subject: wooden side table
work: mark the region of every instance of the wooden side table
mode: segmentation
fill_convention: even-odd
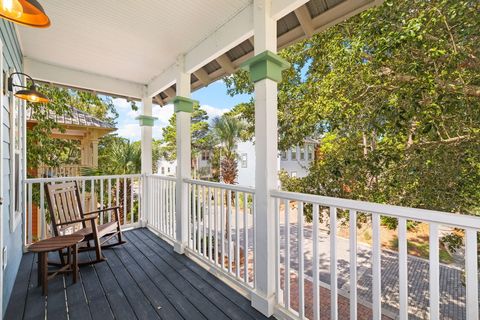
[[[60,273],[71,272],[73,277],[73,282],[76,283],[78,278],[78,243],[84,239],[84,236],[80,235],[66,235],[51,238],[39,241],[31,245],[28,249],[30,252],[34,252],[38,254],[38,285],[42,285],[42,291],[43,295],[47,295],[48,287],[48,280]],[[49,272],[48,267],[48,252],[62,251],[63,249],[67,249],[67,264],[53,271]]]

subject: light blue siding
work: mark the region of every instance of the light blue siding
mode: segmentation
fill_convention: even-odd
[[[3,308],[2,313],[3,315],[9,300],[20,262],[22,254],[22,228],[20,224],[13,233],[10,229],[10,207],[11,203],[10,194],[10,176],[11,172],[10,161],[10,116],[8,108],[8,99],[4,96],[3,106],[0,107],[3,114],[3,123],[1,124],[3,133],[3,156],[0,163],[3,167],[3,175],[1,178],[3,186],[3,224],[2,228],[3,236],[3,244],[7,249],[7,267],[4,271],[3,300]],[[3,56],[4,70],[8,71],[11,67],[19,71],[23,71],[22,56],[18,39],[13,24],[0,18],[0,36],[3,43]]]

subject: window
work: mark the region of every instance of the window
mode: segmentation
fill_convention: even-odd
[[[24,128],[22,119],[24,115],[23,112],[26,106],[23,100],[15,98],[12,94],[7,97],[9,106],[10,116],[10,178],[11,187],[10,192],[10,197],[12,204],[10,207],[10,231],[13,232],[21,221],[22,202],[22,176],[24,172],[22,167],[23,159],[22,148],[24,136],[23,132]]]
[[[282,151],[281,154],[281,160],[287,160],[287,152],[286,151]]]
[[[161,174],[164,175],[165,173],[165,167],[161,167]]]
[[[297,160],[297,152],[296,147],[293,147],[291,150],[291,160]]]
[[[169,166],[167,170],[168,172],[169,174],[171,170],[171,169]]]
[[[300,148],[300,160],[305,160],[305,147],[303,146],[301,147]]]
[[[208,151],[202,151],[201,155],[201,159],[205,161],[211,160],[210,159],[210,152]]]
[[[311,161],[313,160],[314,148],[314,146],[312,145],[308,145],[307,148],[308,156],[308,160]]]
[[[247,160],[247,153],[242,153],[241,156],[241,167],[243,168],[247,168],[248,165]]]
[[[291,177],[297,177],[297,172],[296,171],[292,171],[291,173]]]

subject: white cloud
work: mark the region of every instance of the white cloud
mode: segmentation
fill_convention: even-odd
[[[131,110],[131,103],[126,100],[127,99],[121,98],[114,98],[113,100],[113,104],[114,104],[117,110],[125,111],[126,110]]]
[[[138,123],[124,123],[118,125],[118,128],[116,132],[120,137],[123,137],[131,140],[132,141],[136,141],[141,139],[141,131],[140,127]]]
[[[209,105],[201,105],[201,109],[205,110],[206,111],[208,115],[210,120],[213,118],[220,116],[229,111],[230,111],[230,109],[224,108],[216,108]]]
[[[129,139],[132,141],[136,141],[141,139],[141,128],[135,118],[141,114],[141,108],[136,111],[130,109],[130,104],[123,99],[114,99],[115,105],[121,116],[118,120],[118,125],[117,123],[118,130],[115,132],[120,136]],[[153,128],[153,139],[160,139],[162,136],[162,129],[168,125],[170,119],[173,115],[173,104],[169,104],[162,107],[153,104],[152,115],[157,118],[157,119]],[[209,105],[201,105],[201,108],[207,112],[210,120],[215,117],[220,116],[229,111],[227,108],[216,108]]]

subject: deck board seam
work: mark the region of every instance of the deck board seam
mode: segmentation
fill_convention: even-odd
[[[172,257],[184,265],[192,272],[200,278],[204,279],[202,275],[195,270],[190,265],[179,259],[179,257],[174,254],[166,248],[165,248],[164,244],[167,243],[158,236],[149,232],[144,229],[137,229],[143,234],[144,234],[153,241],[157,243],[165,251]],[[220,290],[211,284],[209,283],[211,287],[212,287],[227,299],[240,308],[243,312],[247,314],[254,319],[259,316],[262,317],[264,316],[260,314],[256,315],[244,309],[244,307],[233,300],[227,295],[226,295]],[[217,281],[225,285],[228,290],[231,290],[237,294],[246,299],[245,297],[226,284],[221,282],[221,280],[211,273],[200,266],[194,261],[185,256],[181,256],[188,260],[203,270]],[[248,306],[252,309],[251,305]]]
[[[182,293],[168,277],[156,267],[155,263],[148,258],[138,247],[135,243],[136,242],[132,241],[132,245],[147,259],[158,272],[162,274],[162,275],[172,286],[176,290],[183,296],[188,303],[190,305],[201,315],[206,319],[208,319],[208,317],[203,313],[184,295]],[[182,317],[182,318],[186,319],[182,314],[175,306],[176,305],[172,304],[177,311]],[[161,291],[163,290],[154,282],[152,281],[157,288]],[[128,250],[127,249],[128,254],[133,258],[134,258]],[[127,239],[130,237],[128,232],[126,237]],[[169,301],[171,301],[167,296],[166,296]],[[147,275],[150,279],[151,279],[151,277]]]
[[[179,275],[193,288],[201,295],[210,302],[217,307],[217,309],[221,311],[227,318],[232,319],[232,317],[228,314],[221,308],[218,307],[215,301],[212,301],[209,297],[199,290],[196,285],[192,284],[186,277],[173,266],[163,257],[154,250],[156,249],[151,247],[153,246],[147,244],[147,243],[136,234],[142,231],[138,231],[132,230],[131,234],[135,236],[154,252],[161,259],[175,271]],[[229,301],[237,308],[245,314],[245,315],[250,316],[242,310],[239,306],[232,302],[228,299],[220,292],[218,290],[202,279],[201,280],[203,281],[213,290],[223,297]],[[176,260],[181,264],[188,269],[186,265],[183,262]],[[166,252],[167,251],[157,244],[162,250]],[[176,257],[171,257],[174,258]]]
[[[156,313],[160,319],[164,319],[161,315],[157,310],[157,308],[151,301],[148,297],[146,292],[141,288],[132,273],[124,263],[120,257],[117,251],[117,248],[112,248],[112,250],[117,257],[117,258],[123,266],[126,271],[132,278],[140,291],[144,294],[146,301],[150,304],[152,308]],[[127,297],[127,301],[131,302],[129,300]],[[113,273],[113,271],[110,266],[109,266],[112,271]],[[124,291],[123,288],[122,291]],[[121,249],[123,248],[118,248]]]
[[[114,319],[116,319],[115,313],[110,302],[110,300],[108,296],[104,286],[101,280],[100,281],[100,276],[98,273],[97,268],[94,264],[93,270],[94,268],[95,274],[99,280],[99,283],[106,300],[107,300],[109,307],[109,308]],[[110,264],[108,264],[108,259],[104,262],[107,264],[110,271],[113,275],[115,280],[116,281],[118,286],[123,293],[125,297],[125,299],[128,303],[133,313],[138,320],[138,317],[132,305],[128,299],[127,300],[127,295],[125,295],[125,291],[123,289],[120,285],[117,278],[115,276]],[[91,259],[96,259],[96,257],[94,257],[92,252],[88,252],[88,257]],[[90,309],[90,303],[88,303],[89,307]]]

